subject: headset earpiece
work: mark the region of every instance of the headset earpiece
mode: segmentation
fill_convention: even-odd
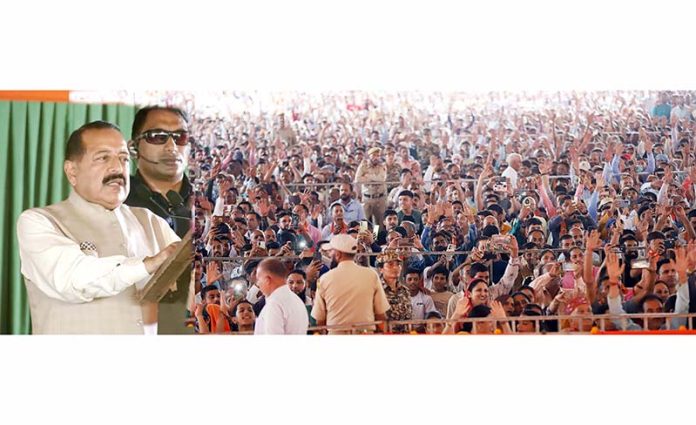
[[[133,140],[132,140],[128,142],[128,149],[129,153],[133,159],[137,159],[139,154],[137,146],[137,143]]]

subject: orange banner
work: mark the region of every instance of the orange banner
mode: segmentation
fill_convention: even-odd
[[[9,101],[22,101],[65,102],[69,102],[70,91],[62,90],[40,91],[4,91],[0,90],[0,100]]]

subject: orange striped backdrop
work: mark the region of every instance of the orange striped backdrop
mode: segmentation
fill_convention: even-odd
[[[65,90],[27,91],[4,91],[0,90],[0,100],[7,101],[33,101],[56,102],[69,102],[70,91]]]

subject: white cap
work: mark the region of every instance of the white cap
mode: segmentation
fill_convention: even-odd
[[[611,204],[613,204],[613,199],[610,197],[605,197],[599,202],[598,209],[600,209],[606,205]]]
[[[339,234],[333,236],[328,244],[324,244],[321,248],[325,250],[328,249],[332,249],[350,254],[357,254],[357,240],[351,236],[346,234]]]

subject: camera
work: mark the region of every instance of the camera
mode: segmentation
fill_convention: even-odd
[[[536,202],[534,198],[527,196],[522,201],[522,205],[528,208],[532,208]]]
[[[510,236],[504,235],[492,235],[487,245],[486,250],[496,253],[504,253],[509,250],[510,240]]]
[[[507,193],[508,190],[507,181],[503,179],[498,179],[494,185],[492,189],[496,192],[503,193]]]

